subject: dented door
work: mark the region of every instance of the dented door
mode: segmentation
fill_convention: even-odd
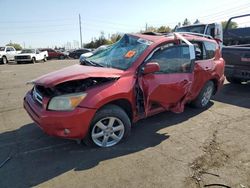
[[[185,97],[190,91],[193,80],[193,65],[194,61],[191,60],[190,57],[189,47],[185,45],[177,45],[161,49],[156,52],[146,63],[153,62],[158,63],[160,67],[160,71],[154,73],[142,75],[139,78],[139,83],[144,95],[144,101],[145,111],[146,115],[156,107],[161,107],[167,110],[171,110],[175,112],[182,112],[184,107],[185,101]]]

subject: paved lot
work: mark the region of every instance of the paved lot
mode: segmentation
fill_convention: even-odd
[[[225,83],[224,88],[213,99],[208,109],[204,110],[198,110],[186,106],[185,113],[177,114],[166,112],[138,122],[132,129],[132,133],[128,140],[114,147],[106,149],[89,148],[69,140],[64,140],[47,136],[34,124],[22,108],[22,99],[25,93],[30,87],[25,82],[51,71],[77,63],[77,60],[63,60],[61,61],[49,61],[45,63],[14,65],[0,65],[0,163],[10,156],[10,160],[0,168],[0,187],[28,187],[32,186],[61,188],[62,187],[151,187],[207,187],[213,184],[219,184],[242,188],[250,187],[250,84],[236,85]]]

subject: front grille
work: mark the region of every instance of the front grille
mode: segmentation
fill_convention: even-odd
[[[15,56],[15,59],[30,59],[30,56]]]
[[[38,103],[42,105],[42,101],[43,99],[42,95],[36,88],[36,86],[34,86],[32,94],[34,100],[38,102]]]

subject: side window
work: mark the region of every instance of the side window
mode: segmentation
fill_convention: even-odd
[[[15,51],[15,50],[12,46],[11,51]]]
[[[190,56],[189,47],[185,45],[174,45],[176,46],[171,46],[166,48],[162,48],[155,52],[153,55],[147,62],[156,62],[158,63],[160,67],[160,71],[156,73],[165,73],[163,74],[172,73],[184,73],[191,72],[191,63]]]
[[[214,58],[216,49],[216,44],[212,42],[209,42],[205,41],[204,44],[206,52],[206,59],[210,59]]]
[[[10,52],[11,50],[11,48],[7,47],[6,52]]]
[[[195,59],[197,60],[201,60],[206,59],[206,52],[205,50],[202,42],[198,42],[194,41],[191,43],[194,45],[195,49]]]

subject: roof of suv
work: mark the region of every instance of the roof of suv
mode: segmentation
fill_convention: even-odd
[[[173,40],[174,35],[170,35],[174,33],[171,33],[167,35],[156,35],[140,34],[131,34],[133,35],[147,40],[151,41],[155,43],[162,42],[167,41],[165,42]],[[204,41],[215,42],[216,44],[216,41],[212,39],[207,39],[209,38],[199,36],[186,33],[178,33],[181,35],[186,38],[186,39],[190,41],[194,40],[199,41]]]

